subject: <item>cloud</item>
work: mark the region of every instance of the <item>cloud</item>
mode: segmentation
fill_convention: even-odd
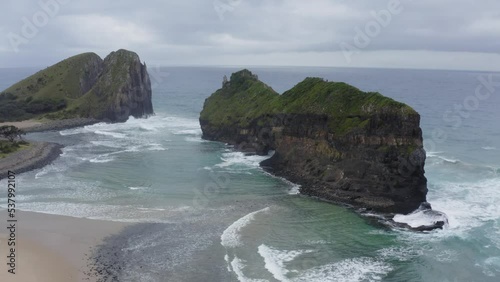
[[[340,0],[319,0],[313,1],[291,0],[194,0],[188,1],[144,0],[140,2],[130,0],[114,1],[108,0],[68,1],[39,33],[26,44],[22,45],[18,54],[14,54],[5,36],[8,32],[20,32],[23,24],[22,17],[30,18],[42,8],[36,1],[20,0],[10,0],[1,2],[0,34],[4,34],[4,40],[0,40],[0,66],[16,66],[47,65],[79,52],[93,51],[103,56],[112,51],[121,48],[131,49],[139,53],[144,60],[166,64],[222,64],[241,65],[247,62],[261,62],[266,65],[291,62],[298,65],[310,65],[317,61],[335,66],[408,67],[424,67],[421,62],[428,62],[433,69],[436,61],[444,68],[461,68],[500,69],[500,63],[497,56],[500,49],[500,2],[496,0],[484,0],[479,4],[470,0],[421,0],[417,1],[400,0],[402,12],[391,16],[390,24],[385,27],[352,57],[352,62],[348,62],[341,54],[341,43],[353,44],[358,30],[364,30],[368,24],[375,20],[373,15],[387,9],[391,0],[356,1]],[[39,0],[45,3],[58,0]]]
[[[62,16],[58,18],[58,25],[62,27],[62,36],[69,46],[78,46],[90,49],[95,48],[99,49],[108,48],[118,49],[121,48],[137,47],[143,45],[158,43],[153,32],[147,28],[131,21],[124,20],[105,15],[95,14],[88,14],[84,15],[72,15]]]
[[[500,36],[500,14],[495,17],[491,17],[479,19],[473,22],[467,27],[466,31],[467,31],[471,34],[483,35],[488,36],[496,36],[496,37]]]

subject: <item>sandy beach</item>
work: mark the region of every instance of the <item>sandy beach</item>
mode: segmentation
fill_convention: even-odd
[[[88,260],[91,255],[93,248],[99,245],[105,237],[119,232],[129,224],[125,223],[85,219],[21,211],[17,211],[16,236],[16,262],[15,269],[16,275],[8,272],[7,257],[10,253],[10,248],[7,240],[11,233],[6,227],[0,229],[0,282],[31,282],[35,281],[48,282],[96,281],[96,277],[89,276]],[[8,214],[6,210],[0,210],[0,219],[6,226]]]
[[[15,228],[15,245],[9,245],[12,234],[8,228],[10,225],[7,210],[0,209],[0,219],[6,227],[0,229],[0,282],[31,282],[35,281],[46,282],[97,281],[94,272],[89,269],[91,255],[94,248],[100,244],[105,237],[118,233],[128,224],[124,223],[85,219],[23,211],[17,210]],[[6,177],[8,171],[13,171],[17,174],[39,168],[49,164],[60,155],[62,146],[54,143],[40,142],[30,142],[30,148],[11,154],[0,160],[0,179]],[[33,132],[51,130],[59,130],[96,123],[96,120],[84,119],[65,120],[45,122],[30,120],[19,122],[12,122],[0,123],[0,126],[7,125],[13,125],[27,132]],[[8,265],[11,259],[7,257],[11,254],[11,248],[15,248],[15,265]]]

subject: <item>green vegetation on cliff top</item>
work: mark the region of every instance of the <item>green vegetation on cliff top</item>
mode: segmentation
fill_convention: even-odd
[[[236,124],[241,127],[246,127],[255,119],[274,114],[308,114],[327,115],[329,119],[329,127],[339,134],[344,134],[355,128],[363,127],[368,124],[370,116],[374,114],[393,114],[408,115],[416,113],[411,107],[375,92],[364,92],[343,82],[329,82],[319,78],[307,78],[291,89],[280,95],[271,88],[262,82],[248,70],[243,70],[232,74],[230,80],[206,100],[200,118],[214,125],[227,125]]]
[[[0,120],[5,121],[10,121],[23,120],[42,116],[44,114],[61,110],[72,104],[82,95],[80,87],[80,78],[84,76],[85,69],[83,66],[88,62],[94,60],[102,60],[94,53],[86,53],[71,57],[41,71],[13,85],[0,93]]]
[[[85,53],[68,58],[33,75],[13,85],[0,93],[0,121],[17,121],[36,118],[58,119],[80,117],[92,117],[99,118],[98,115],[104,111],[106,106],[115,98],[112,94],[116,94],[127,77],[130,63],[135,60],[139,60],[136,53],[121,49],[108,55],[104,61],[96,53]],[[102,64],[106,61],[110,64]]]

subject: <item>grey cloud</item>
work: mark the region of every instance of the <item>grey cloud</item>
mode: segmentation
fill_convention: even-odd
[[[22,0],[8,0],[0,3],[0,31],[4,38],[0,42],[0,66],[47,65],[78,52],[93,51],[103,55],[117,48],[135,49],[145,59],[164,63],[193,64],[196,60],[216,64],[219,57],[236,56],[268,56],[275,53],[293,53],[292,59],[301,64],[300,53],[311,53],[340,52],[341,43],[353,44],[357,28],[364,30],[367,24],[374,20],[371,12],[385,10],[391,0],[360,1],[332,0],[303,1],[299,0],[208,0],[175,1],[145,0],[139,2],[130,0],[115,1],[95,0],[81,1],[69,0],[47,24],[40,28],[36,36],[20,46],[18,54],[13,52],[7,36],[10,32],[20,34],[24,16],[29,19],[42,8],[34,1]],[[500,49],[500,2],[495,0],[474,1],[470,0],[441,1],[421,0],[400,0],[403,12],[393,15],[389,25],[381,30],[362,51],[366,52],[396,50],[400,51],[465,52],[498,54]],[[219,18],[221,8],[226,10],[223,14],[223,19]],[[58,0],[39,0],[45,3]],[[233,64],[241,64],[236,58]],[[219,8],[219,14],[213,4]]]

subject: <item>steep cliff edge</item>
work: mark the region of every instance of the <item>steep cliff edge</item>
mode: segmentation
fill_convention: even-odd
[[[275,151],[274,155],[260,165],[276,174],[302,185],[300,193],[331,201],[343,203],[387,213],[410,213],[426,201],[427,181],[424,175],[425,152],[423,148],[419,114],[409,106],[376,93],[366,93],[345,83],[329,82],[319,78],[307,78],[281,96],[246,69],[232,75],[229,81],[225,81],[222,88],[218,90],[206,100],[200,116],[200,122],[204,138],[236,145],[239,150],[265,155],[271,150]]]
[[[142,64],[137,53],[125,50],[119,50],[110,54],[103,60],[96,53],[86,53],[71,57],[41,71],[17,83],[0,93],[1,108],[0,121],[16,121],[37,118],[57,119],[88,118],[114,122],[122,122],[127,120],[129,116],[142,117],[154,114],[151,100],[152,96],[151,84],[146,65]]]
[[[151,81],[148,74],[146,65],[141,64],[139,57],[136,53],[124,50],[119,50],[108,55],[103,62],[103,69],[96,83],[84,97],[80,98],[77,105],[79,114],[89,117],[116,122],[122,122],[127,120],[129,116],[133,116],[137,118],[153,114]]]

